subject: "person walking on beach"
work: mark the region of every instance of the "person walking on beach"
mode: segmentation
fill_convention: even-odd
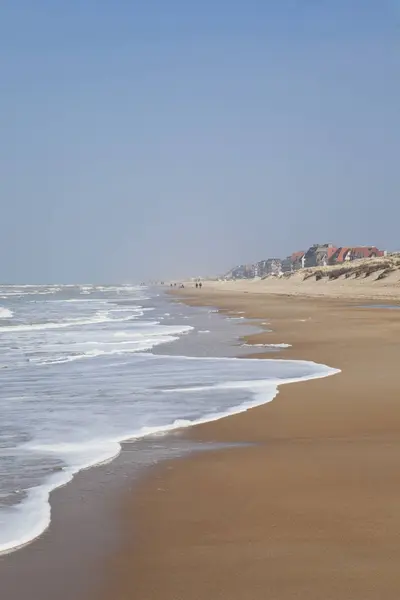
[[[199,287],[201,290],[202,286],[202,282],[199,282]]]
[[[195,287],[198,288],[198,283],[196,281]]]

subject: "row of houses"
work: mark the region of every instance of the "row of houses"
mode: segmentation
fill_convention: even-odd
[[[264,277],[268,275],[274,275],[278,276],[283,273],[293,272],[302,268],[340,264],[353,260],[364,258],[373,258],[386,255],[385,251],[380,250],[375,246],[337,247],[329,243],[323,244],[314,244],[306,251],[298,251],[293,253],[284,259],[275,258],[271,258],[252,264],[239,265],[231,270],[225,277],[229,279],[240,279],[247,278]]]
[[[374,258],[385,255],[385,251],[379,249],[375,246],[337,247],[329,243],[327,244],[315,244],[308,249],[304,254],[303,262],[305,267],[325,266],[330,265],[341,264],[348,261],[365,258]]]

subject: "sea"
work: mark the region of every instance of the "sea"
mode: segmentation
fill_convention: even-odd
[[[282,360],[264,360],[247,357],[256,350],[242,342],[243,335],[260,331],[259,324],[246,321],[242,315],[223,316],[214,307],[200,308],[189,307],[166,294],[164,288],[127,285],[1,285],[0,290],[0,553],[16,550],[38,537],[51,523],[50,493],[56,488],[67,484],[79,471],[111,460],[119,454],[122,442],[150,436],[162,436],[173,430],[218,419],[270,401],[277,395],[279,385],[334,374],[335,370],[312,362],[284,360],[285,343],[264,346],[264,351],[282,349]]]

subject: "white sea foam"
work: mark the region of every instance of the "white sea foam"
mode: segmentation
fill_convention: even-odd
[[[248,392],[248,398],[235,403],[234,399],[219,411],[212,410],[193,418],[188,418],[173,416],[175,410],[171,409],[171,419],[162,423],[121,430],[118,435],[101,437],[96,440],[69,442],[32,442],[23,447],[31,453],[39,452],[61,457],[68,466],[62,471],[54,474],[41,486],[30,490],[26,499],[20,504],[3,511],[0,532],[0,552],[9,551],[27,543],[42,533],[50,523],[49,495],[52,490],[70,481],[74,474],[78,471],[111,459],[119,453],[121,440],[134,439],[149,435],[216,420],[231,414],[239,413],[273,400],[278,390],[278,385],[327,376],[337,372],[322,365],[303,361],[282,361],[196,358],[178,357],[154,357],[150,355],[142,355],[146,362],[150,362],[149,374],[153,373],[157,380],[158,369],[161,365],[161,380],[168,372],[171,378],[164,380],[168,387],[159,389],[159,393],[187,398],[187,393],[202,394],[212,391],[213,399],[218,392],[230,392],[228,397],[233,397],[235,392]],[[215,382],[202,385],[181,385],[186,381],[194,377],[208,382],[211,377]],[[235,381],[227,379],[235,374],[239,378]],[[170,386],[171,381],[175,386],[173,390]],[[182,407],[188,403],[185,399]],[[152,388],[150,379],[148,385]]]
[[[92,317],[88,319],[71,319],[63,321],[38,323],[4,326],[0,326],[0,331],[11,332],[26,332],[38,330],[46,330],[67,328],[111,322],[118,322],[129,321],[132,317],[130,316],[122,318],[114,318],[110,315],[110,311],[99,311]]]
[[[123,427],[113,435],[103,434],[95,439],[85,440],[78,432],[76,441],[47,441],[44,431],[44,441],[35,440],[22,446],[27,452],[53,455],[63,460],[67,466],[60,472],[54,474],[42,485],[29,491],[26,500],[2,513],[0,532],[0,553],[21,546],[41,534],[50,522],[49,493],[54,489],[68,482],[77,471],[111,459],[119,453],[121,441],[169,431],[219,419],[231,414],[239,413],[272,400],[276,396],[279,385],[309,379],[324,377],[338,372],[322,365],[304,361],[250,360],[222,358],[157,357],[153,355],[141,355],[141,371],[136,370],[137,390],[142,390],[145,382],[152,393],[152,410],[160,413],[151,424],[135,426],[129,431],[126,426],[130,419],[121,414]],[[188,394],[194,394],[204,406],[202,415],[199,411],[191,418],[184,418],[189,405]],[[167,395],[175,399],[169,403],[158,402],[153,398],[158,394]],[[214,404],[220,396],[220,410],[206,409]],[[88,413],[92,422],[96,423],[96,416],[91,408]],[[196,379],[198,384],[187,384]],[[68,439],[72,436],[68,427]],[[81,418],[78,410],[77,421]],[[155,409],[155,401],[159,408]]]
[[[13,316],[13,312],[7,308],[5,308],[0,306],[0,319],[11,319]]]
[[[49,497],[52,490],[68,482],[78,471],[112,459],[118,454],[123,440],[140,438],[222,418],[273,400],[281,384],[330,375],[337,371],[311,362],[249,359],[162,356],[146,352],[156,346],[170,342],[192,331],[191,325],[176,324],[176,311],[161,301],[152,321],[145,318],[145,309],[138,305],[115,304],[117,289],[120,301],[124,292],[121,286],[110,292],[110,287],[104,287],[104,292],[91,287],[98,297],[69,303],[65,288],[50,301],[31,303],[18,297],[13,325],[0,326],[0,359],[5,359],[7,368],[3,370],[0,396],[2,456],[16,459],[16,471],[11,472],[11,488],[0,481],[0,493],[20,486],[26,493],[19,503],[5,507],[7,496],[0,509],[0,552],[7,552],[31,541],[48,527],[51,517]],[[126,294],[129,302],[143,297],[136,287]],[[200,332],[209,334],[207,314]],[[171,319],[161,322],[162,316],[169,308]],[[216,342],[204,335],[202,346]],[[13,432],[11,446],[3,432]],[[41,288],[27,288],[26,292],[37,293]],[[18,478],[20,467],[23,474],[22,484]],[[194,334],[193,341],[187,340],[188,348],[197,339]],[[72,296],[80,292],[77,287],[70,292]],[[100,308],[96,303],[110,303]]]
[[[166,326],[160,325],[158,321],[133,321],[131,329],[112,332],[102,329],[90,332],[91,339],[87,339],[88,333],[84,331],[80,334],[75,333],[68,335],[63,334],[60,342],[58,337],[52,342],[40,343],[40,353],[29,357],[30,362],[39,365],[52,365],[78,361],[84,359],[91,359],[101,357],[134,353],[147,351],[158,345],[174,342],[180,336],[191,332],[194,328],[189,325],[176,325]],[[124,321],[114,319],[111,323],[120,323]]]
[[[55,303],[68,303],[66,304],[73,303],[93,303],[104,304],[108,304],[110,303],[106,300],[102,300],[97,298],[71,298],[67,299],[60,299],[44,300],[42,301],[50,304]],[[36,302],[35,300],[31,300],[32,303]]]
[[[85,359],[97,358],[103,356],[108,356],[144,352],[162,344],[170,343],[178,339],[178,336],[168,335],[159,335],[140,340],[139,339],[119,343],[117,347],[105,348],[105,346],[111,346],[110,343],[103,343],[103,349],[91,349],[81,353],[77,353],[70,355],[57,357],[50,359],[36,359],[35,363],[45,365],[60,364]],[[187,331],[192,330],[191,326]],[[186,333],[183,331],[179,333]]]
[[[291,344],[283,343],[278,343],[272,344],[274,343],[266,344],[250,344],[244,343],[246,344],[242,344],[242,346],[249,347],[256,347],[275,348],[288,348],[292,346]]]
[[[14,551],[28,544],[41,535],[50,525],[51,518],[50,493],[55,489],[69,483],[77,472],[94,465],[98,465],[111,460],[119,454],[121,447],[118,442],[111,442],[90,448],[90,444],[85,450],[86,456],[83,460],[82,448],[75,447],[75,452],[70,452],[72,465],[50,476],[45,483],[29,490],[26,498],[23,502],[4,509],[0,514],[0,555]],[[60,449],[54,446],[53,450],[49,447],[42,451],[59,455]],[[69,451],[65,448],[60,448],[65,453]],[[76,464],[72,464],[76,455]],[[41,451],[39,446],[36,451]],[[33,446],[30,451],[35,451]],[[1,542],[4,538],[7,542]]]

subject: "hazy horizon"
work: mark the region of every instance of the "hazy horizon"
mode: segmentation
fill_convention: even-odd
[[[99,3],[56,5],[48,0],[11,2],[7,0],[1,6],[0,33],[2,92],[0,99],[2,232],[0,239],[0,282],[14,283],[125,282],[223,273],[236,264],[253,262],[273,256],[282,257],[320,241],[341,245],[372,245],[391,250],[400,249],[398,226],[399,219],[400,89],[400,4],[395,0],[338,0],[334,2],[306,0],[187,2],[183,0]]]

